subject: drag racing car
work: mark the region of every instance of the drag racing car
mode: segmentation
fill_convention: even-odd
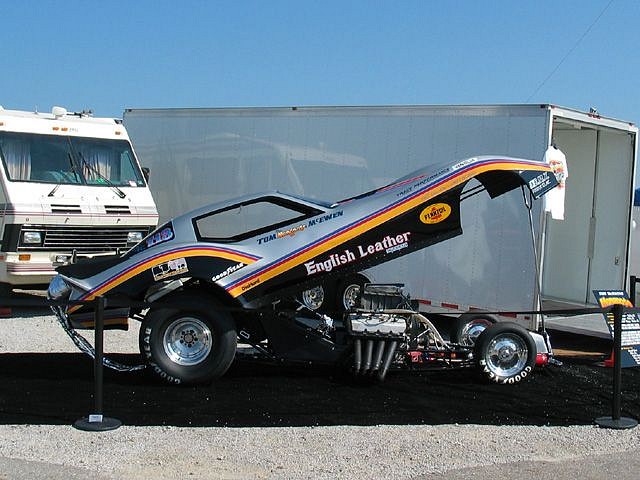
[[[482,329],[472,342],[454,343],[445,337],[428,317],[418,312],[399,285],[370,285],[359,291],[351,306],[333,311],[314,311],[295,299],[321,285],[461,234],[460,201],[484,190],[493,198],[520,187],[527,198],[539,198],[558,184],[548,163],[507,157],[481,156],[424,168],[383,187],[336,203],[325,203],[276,192],[246,196],[197,209],[165,223],[124,254],[87,260],[61,266],[49,287],[49,298],[65,305],[53,307],[60,322],[79,347],[91,354],[91,348],[76,329],[94,328],[94,305],[87,303],[99,297],[107,300],[103,323],[108,327],[126,326],[131,319],[141,321],[139,343],[144,365],[172,384],[206,383],[225,373],[235,357],[240,342],[268,360],[328,364],[344,367],[356,375],[383,380],[389,369],[404,368],[474,366],[495,382],[514,383],[528,376],[536,363],[543,363],[552,355],[546,332],[531,332],[514,323],[502,322]],[[105,360],[105,364],[124,371],[128,367]],[[465,190],[472,178],[476,187]]]

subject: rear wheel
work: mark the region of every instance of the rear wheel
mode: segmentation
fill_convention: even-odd
[[[206,383],[224,374],[229,367],[235,355],[237,340],[235,325],[229,313],[221,310],[221,306],[203,295],[186,292],[171,297],[171,303],[183,304],[185,308],[177,309],[173,308],[151,309],[143,321],[140,331],[140,349],[148,364],[156,374],[168,382],[176,384],[189,384]]]
[[[535,343],[528,331],[521,326],[511,322],[506,322],[495,324],[483,331],[477,339],[474,350],[474,354],[481,372],[485,377],[498,383],[516,383],[527,377],[533,370],[537,353]]]

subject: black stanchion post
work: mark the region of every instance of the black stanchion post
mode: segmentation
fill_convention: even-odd
[[[636,286],[637,278],[635,275],[631,275],[630,278],[630,285],[629,292],[631,301],[634,306],[636,306]]]
[[[104,431],[116,429],[121,426],[120,420],[113,418],[103,416],[103,355],[104,311],[106,304],[105,298],[101,296],[96,298],[95,322],[95,346],[94,369],[94,413],[84,418],[78,420],[74,423],[74,427],[81,430],[90,431]]]
[[[621,417],[621,354],[622,332],[622,320],[624,308],[619,304],[614,304],[612,311],[614,318],[614,344],[613,353],[614,357],[612,413],[611,417],[598,417],[595,421],[600,427],[616,429],[628,429],[637,426],[638,422],[634,419],[626,417]]]

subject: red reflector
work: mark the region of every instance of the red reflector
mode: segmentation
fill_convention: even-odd
[[[429,300],[427,300],[420,299],[417,301],[421,304],[430,305],[433,303]]]
[[[410,351],[408,353],[410,360],[411,363],[423,363],[423,360],[421,352],[415,351]]]
[[[549,364],[549,355],[546,353],[538,353],[536,356],[536,365],[539,366],[545,366]]]
[[[446,303],[441,303],[441,306],[446,308],[457,309],[460,307],[456,304]]]
[[[507,313],[503,313],[502,316],[513,318],[517,318],[517,314],[508,312]]]

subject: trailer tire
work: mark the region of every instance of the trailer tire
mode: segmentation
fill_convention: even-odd
[[[335,296],[335,306],[338,311],[349,311],[356,307],[359,303],[364,286],[364,285],[370,281],[362,274],[352,274],[354,275],[349,275],[339,282]]]
[[[333,303],[335,295],[335,287],[330,280],[322,284],[303,291],[298,295],[299,299],[309,310],[323,312],[327,312],[333,310]]]
[[[518,383],[531,374],[535,364],[537,350],[534,340],[525,328],[513,322],[503,322],[492,325],[481,333],[475,344],[474,353],[480,373],[486,378],[497,383],[506,384]]]
[[[451,332],[451,342],[466,346],[473,347],[475,344],[480,334],[487,328],[496,323],[496,319],[488,315],[482,314],[463,314],[456,319]]]
[[[220,305],[203,295],[187,292],[171,296],[170,303],[180,303],[184,305],[183,309],[171,308],[151,308],[141,325],[139,340],[140,350],[151,370],[162,379],[173,384],[197,384],[208,383],[226,372],[235,357],[237,338],[235,323],[229,313],[221,310]]]

